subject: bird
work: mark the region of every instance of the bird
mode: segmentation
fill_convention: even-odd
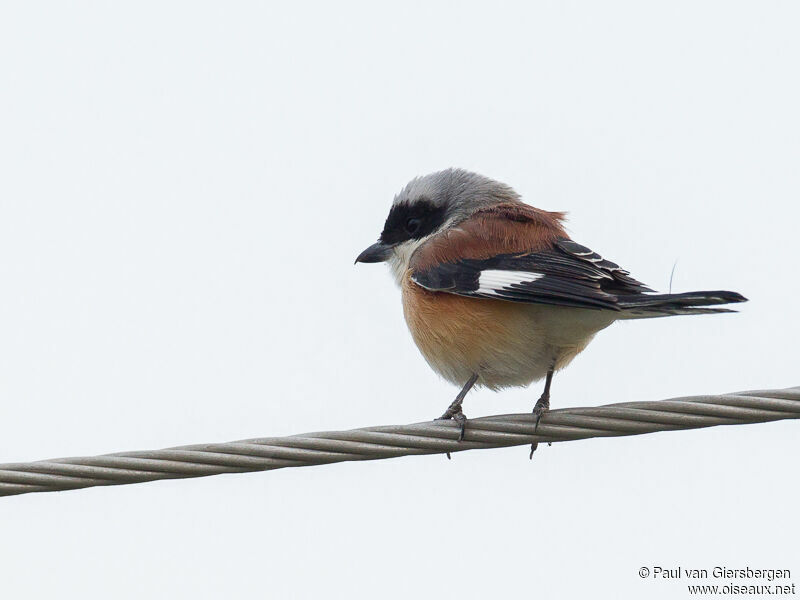
[[[658,293],[632,277],[629,272],[585,246],[573,241],[564,229],[565,213],[542,210],[526,203],[509,185],[463,169],[452,168],[414,178],[395,196],[378,241],[359,254],[355,263],[388,263],[401,292],[404,317],[415,344],[433,371],[462,389],[439,419],[454,420],[459,426],[459,441],[464,438],[467,420],[461,405],[472,387],[482,387],[497,391],[508,387],[523,387],[544,379],[544,389],[533,409],[535,432],[543,415],[550,407],[550,392],[554,373],[566,367],[590,342],[595,334],[619,320],[733,312],[730,308],[710,307],[747,301],[743,295],[730,291],[702,291],[679,293]]]

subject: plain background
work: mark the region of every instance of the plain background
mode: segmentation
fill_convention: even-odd
[[[239,2],[2,3],[0,25],[0,463],[424,420],[439,415],[457,392],[428,369],[405,329],[397,290],[383,265],[352,265],[355,255],[377,237],[393,196],[411,177],[453,165],[507,181],[535,206],[569,212],[571,234],[656,288],[666,289],[676,260],[673,290],[734,289],[751,298],[739,314],[631,322],[610,327],[554,382],[553,405],[560,407],[800,385],[797,344],[800,99],[796,2],[677,2],[405,2],[392,4]],[[619,597],[685,597],[685,583],[639,579],[640,566],[791,568],[800,584],[797,519],[797,422],[778,423],[553,445],[528,462],[526,448],[391,460],[0,499],[0,573],[3,598],[341,597],[584,597],[592,591]],[[468,416],[531,410],[542,384],[527,389],[472,393],[465,404]]]

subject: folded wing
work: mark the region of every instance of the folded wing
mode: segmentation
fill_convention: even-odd
[[[585,247],[566,238],[559,238],[554,241],[551,248],[532,252],[501,254],[486,259],[464,259],[454,262],[436,264],[412,272],[412,280],[425,289],[474,297],[585,308],[621,310],[618,300],[619,295],[643,294],[651,290],[631,277],[628,272]]]

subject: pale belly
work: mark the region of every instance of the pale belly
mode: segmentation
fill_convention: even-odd
[[[457,385],[462,385],[476,372],[479,376],[478,384],[493,389],[515,386],[525,386],[544,377],[553,365],[557,370],[565,367],[591,340],[595,333],[611,324],[616,319],[612,312],[520,303],[498,300],[469,298],[446,293],[425,291],[407,278],[402,285],[404,314],[413,338],[429,365],[444,378]]]

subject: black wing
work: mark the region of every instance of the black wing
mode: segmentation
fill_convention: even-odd
[[[621,310],[617,297],[653,291],[631,277],[628,272],[589,249],[568,239],[559,239],[551,250],[529,253],[500,255],[484,260],[465,259],[455,263],[442,263],[428,269],[414,272],[411,279],[425,289],[473,297],[490,298],[529,303],[536,303],[586,308]]]

